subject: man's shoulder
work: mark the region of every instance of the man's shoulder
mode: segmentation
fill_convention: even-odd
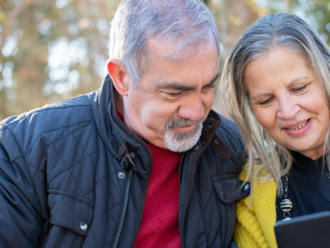
[[[84,126],[94,121],[92,108],[92,104],[95,92],[83,95],[52,104],[46,105],[41,108],[35,109],[17,116],[10,117],[0,122],[0,133],[8,129],[15,138],[18,143],[34,142],[37,138],[46,133],[53,133],[60,132],[64,129],[68,130],[77,125]]]
[[[216,132],[216,134],[231,150],[238,151],[244,151],[245,147],[241,136],[238,129],[237,128],[234,123],[225,117],[221,115],[220,116],[222,121],[218,128]]]
[[[79,110],[91,108],[91,106],[93,99],[92,99],[96,92],[91,92],[90,94],[80,95],[80,96],[57,102],[43,106],[44,107],[34,109],[28,112],[24,113],[20,115],[8,117],[8,118],[1,121],[1,127],[5,126],[9,127],[12,126],[17,125],[25,121],[31,122],[36,116],[53,120],[55,124],[59,120],[64,119],[65,115],[58,119],[55,119],[59,113],[61,115],[68,113],[75,114],[73,115],[79,114]],[[89,116],[84,116],[87,118]]]
[[[242,146],[243,145],[243,141],[238,129],[237,128],[235,124],[232,121],[221,115],[220,114],[221,119],[221,123],[218,128],[216,132],[218,135],[218,133],[224,135],[228,138],[233,138],[238,140],[236,141],[242,142]]]

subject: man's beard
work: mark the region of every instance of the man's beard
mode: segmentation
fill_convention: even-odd
[[[202,127],[202,119],[197,121],[192,121],[188,119],[180,118],[176,119],[173,119],[166,122],[165,127],[165,136],[164,141],[165,147],[174,152],[184,152],[192,148],[198,141],[201,135]],[[185,127],[194,125],[197,124],[196,127],[192,130],[185,132],[180,132],[173,129],[173,127],[180,127],[178,128]]]

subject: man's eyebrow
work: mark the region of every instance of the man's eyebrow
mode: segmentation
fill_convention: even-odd
[[[301,78],[297,78],[291,81],[287,86],[288,87],[290,87],[296,83],[300,80],[302,79],[306,79],[310,77],[299,77]],[[262,93],[252,98],[252,100],[256,99],[257,98],[266,96],[273,95],[269,93]]]
[[[215,87],[214,86],[214,84],[218,79],[220,75],[219,71],[215,76],[210,82],[211,83],[207,83],[209,84],[203,86],[203,88]]]
[[[160,85],[156,87],[159,89],[169,89],[181,91],[186,91],[195,90],[196,88],[196,86],[188,86],[180,83],[174,82],[162,82],[164,83],[160,83]],[[203,88],[207,88],[213,86],[214,82],[219,78],[220,74],[219,72],[218,72],[215,77],[211,80],[211,82],[206,85],[203,86]]]

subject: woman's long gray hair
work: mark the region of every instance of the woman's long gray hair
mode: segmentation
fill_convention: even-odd
[[[273,178],[277,185],[279,196],[283,190],[281,179],[290,169],[292,165],[292,157],[288,149],[273,140],[268,134],[263,132],[263,128],[258,122],[255,117],[251,107],[248,93],[244,81],[244,75],[247,65],[253,60],[262,56],[279,47],[286,48],[297,54],[304,57],[313,68],[323,89],[325,99],[330,103],[330,54],[327,46],[313,29],[304,21],[299,17],[293,14],[284,13],[270,14],[258,20],[245,31],[226,61],[220,85],[220,93],[225,99],[228,110],[237,126],[245,142],[249,159],[249,165],[247,177],[253,182],[255,174],[259,178],[270,180]],[[253,152],[253,146],[260,157],[261,162],[260,166],[256,167]],[[328,132],[324,146],[323,154],[328,151],[329,145],[329,127]],[[329,159],[327,159],[327,165],[330,169]]]

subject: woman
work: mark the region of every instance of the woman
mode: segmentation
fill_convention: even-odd
[[[330,190],[329,167],[329,134],[330,102],[330,56],[329,49],[316,33],[300,18],[294,14],[279,13],[268,15],[260,19],[247,29],[233,50],[225,65],[221,86],[221,92],[225,94],[228,109],[237,125],[245,142],[250,162],[242,173],[241,178],[252,182],[252,192],[251,197],[238,202],[237,221],[234,238],[239,247],[277,247],[273,228],[276,221],[307,214],[323,211],[330,210],[330,200],[328,195],[324,194],[324,186]],[[257,152],[261,160],[261,164],[254,164],[253,147]]]

